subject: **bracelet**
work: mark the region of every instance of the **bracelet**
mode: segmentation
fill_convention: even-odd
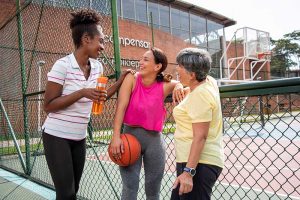
[[[180,82],[176,84],[174,89],[179,89],[179,88],[183,89],[184,88],[182,84]]]

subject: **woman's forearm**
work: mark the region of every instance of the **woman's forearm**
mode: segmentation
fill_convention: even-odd
[[[190,168],[196,168],[196,167],[199,162],[200,156],[205,144],[205,138],[194,138],[192,143],[189,156],[188,161],[186,166]]]
[[[194,123],[192,124],[193,130],[193,139],[187,164],[187,167],[193,168],[197,168],[196,167],[198,163],[205,144],[208,134],[209,130],[210,122],[200,122],[198,123]]]
[[[121,128],[123,121],[125,113],[125,109],[123,108],[117,107],[117,110],[115,115],[114,124],[113,133],[113,137],[119,137],[121,132]]]
[[[69,95],[65,96],[58,97],[54,99],[48,103],[44,105],[44,111],[48,113],[52,112],[56,112],[57,111],[65,108],[73,104],[81,98],[82,98],[82,96],[80,92],[78,91],[75,92]]]
[[[122,81],[118,80],[117,82],[113,84],[109,89],[108,87],[107,93],[108,99],[112,97],[110,96],[113,96],[117,91],[120,87],[122,83]]]

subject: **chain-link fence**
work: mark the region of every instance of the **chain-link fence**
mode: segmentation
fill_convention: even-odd
[[[106,35],[112,35],[111,6],[111,1],[36,0],[32,1],[21,1],[21,10],[9,19],[7,23],[1,26],[0,49],[0,96],[1,100],[0,119],[0,167],[27,175],[43,185],[54,187],[48,170],[43,151],[43,145],[41,141],[41,126],[46,116],[42,110],[43,104],[43,92],[47,78],[47,74],[55,60],[71,52],[73,48],[68,24],[69,14],[72,10],[84,7],[90,7],[99,11],[102,15],[102,25]],[[213,191],[213,199],[300,199],[300,193],[300,100],[300,79],[295,79],[280,81],[272,81],[264,83],[246,84],[235,86],[224,86],[220,87],[223,109],[224,127],[225,167]],[[101,116],[93,117],[89,127],[89,133],[85,168],[80,187],[79,196],[85,199],[119,199],[122,185],[118,167],[109,160],[107,150],[111,137],[116,100],[113,98],[106,102],[105,112]],[[172,114],[173,104],[166,100],[166,107],[168,111],[167,120],[163,130],[167,151],[167,158],[161,190],[161,199],[169,199],[172,186],[176,176],[173,136],[175,126]],[[138,199],[145,199],[144,186],[144,175],[142,171]],[[103,57],[114,58],[114,53],[112,44],[107,44]],[[105,67],[105,75],[112,75],[111,84],[114,80],[115,69],[108,64]],[[16,7],[17,3],[11,3]]]
[[[300,95],[299,78],[295,79],[276,81],[269,81],[253,84],[245,84],[237,86],[226,86],[220,88],[222,100],[224,123],[225,167],[214,192],[216,199],[300,199],[300,128]]]
[[[33,178],[50,186],[53,184],[49,173],[43,153],[43,145],[41,141],[41,127],[47,115],[43,111],[43,95],[47,79],[47,74],[56,60],[72,52],[74,48],[69,26],[70,12],[82,8],[91,8],[97,10],[101,15],[101,25],[105,35],[113,35],[111,11],[111,0],[106,0],[102,1],[78,0],[17,0],[1,2],[5,8],[10,8],[6,18],[5,23],[1,23],[0,32],[1,36],[0,41],[0,73],[2,77],[0,81],[0,96],[2,104],[0,119],[1,119],[0,132],[0,165],[11,170],[29,175]],[[93,134],[93,140],[100,142],[103,135],[106,135],[112,125],[111,120],[114,109],[106,109],[105,114],[100,117],[93,118],[92,126]],[[104,74],[110,77],[110,84],[115,83],[116,73],[116,69],[110,59],[104,62]],[[105,51],[99,59],[114,58],[114,49],[111,43],[105,44]],[[107,107],[114,108],[116,103],[115,98],[113,98],[106,103]],[[90,174],[88,179],[95,177],[102,180],[103,178],[100,172],[97,176]],[[90,169],[93,165],[87,162],[86,168]],[[97,170],[97,166],[93,169]]]

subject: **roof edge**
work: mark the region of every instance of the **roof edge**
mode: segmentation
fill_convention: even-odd
[[[183,8],[190,11],[194,12],[198,14],[206,17],[211,20],[220,24],[224,25],[224,27],[228,27],[236,24],[236,21],[223,15],[217,13],[209,10],[205,8],[180,0],[160,0],[163,2],[170,3],[168,4],[179,6],[177,7]]]

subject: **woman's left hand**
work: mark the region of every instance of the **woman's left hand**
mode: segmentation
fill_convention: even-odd
[[[181,82],[177,83],[173,91],[172,97],[174,106],[176,103],[177,101],[178,103],[182,101],[189,92],[190,94],[190,88],[188,87],[184,88],[182,84],[180,83]]]
[[[191,192],[193,188],[193,183],[192,176],[185,172],[184,172],[179,176],[178,176],[174,183],[173,189],[177,188],[178,184],[180,185],[179,190],[179,195],[183,195],[182,194]]]

